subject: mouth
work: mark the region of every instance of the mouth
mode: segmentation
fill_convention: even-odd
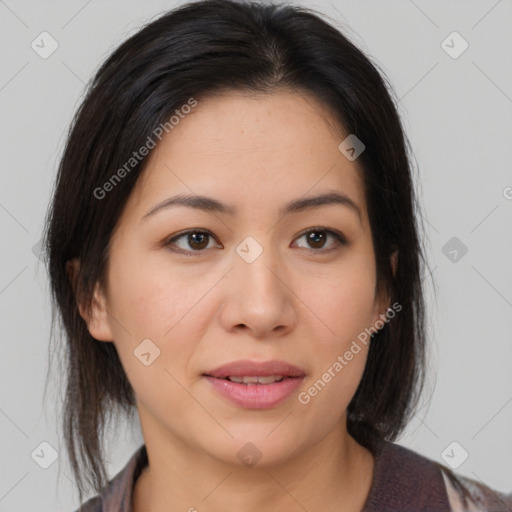
[[[241,376],[243,377],[236,376],[232,376],[224,377],[224,379],[229,381],[247,385],[252,385],[256,384],[265,385],[271,384],[275,382],[281,382],[284,378],[290,378],[285,376],[279,375],[273,375],[271,376]]]
[[[288,398],[292,393],[302,382],[306,375],[305,371],[294,365],[281,361],[274,360],[263,362],[259,362],[244,360],[226,364],[214,370],[204,373],[203,377],[210,383],[216,392],[236,405],[240,407],[252,409],[268,409],[276,406]]]

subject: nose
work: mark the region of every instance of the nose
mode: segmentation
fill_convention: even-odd
[[[290,279],[285,270],[283,265],[279,264],[275,255],[270,249],[264,249],[262,253],[253,261],[235,253],[233,259],[233,267],[225,278],[222,309],[220,313],[222,325],[226,331],[245,330],[252,336],[259,339],[267,339],[281,336],[292,330],[297,319],[295,303],[296,298],[293,293]]]

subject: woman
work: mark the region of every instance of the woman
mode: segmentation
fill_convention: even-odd
[[[512,498],[454,473],[447,467],[393,443],[414,414],[425,376],[424,304],[421,283],[423,252],[417,230],[413,187],[404,133],[384,81],[370,61],[339,32],[310,11],[294,7],[215,0],[196,2],[167,13],[124,42],[100,68],[74,120],[60,167],[46,234],[51,285],[68,340],[68,381],[63,426],[82,504],[86,482],[98,495],[81,507],[82,511],[322,510],[343,511],[412,510],[512,510]],[[145,442],[118,475],[107,483],[102,451],[103,426],[118,407],[131,414],[136,408]]]

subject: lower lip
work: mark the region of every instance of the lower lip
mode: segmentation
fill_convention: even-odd
[[[279,382],[268,384],[246,384],[238,383],[225,379],[205,376],[219,394],[227,398],[237,405],[245,408],[256,409],[267,409],[275,406],[289,397],[292,393],[303,381],[305,377],[296,377],[286,378]]]

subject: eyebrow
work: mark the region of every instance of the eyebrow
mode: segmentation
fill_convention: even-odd
[[[223,203],[211,197],[199,195],[191,195],[179,194],[164,200],[153,207],[143,216],[142,221],[169,207],[183,206],[198,209],[203,211],[228,215],[233,216],[237,214],[237,207]],[[329,192],[317,196],[300,198],[292,201],[280,208],[279,213],[282,216],[292,213],[301,212],[305,210],[317,208],[328,205],[341,205],[346,207],[356,213],[359,218],[360,223],[362,223],[362,214],[360,209],[356,202],[346,195],[338,192]]]

